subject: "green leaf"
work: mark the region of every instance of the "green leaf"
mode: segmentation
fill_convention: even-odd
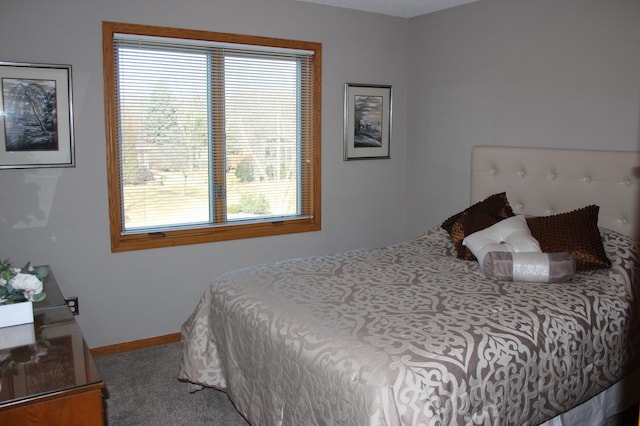
[[[17,290],[7,296],[7,300],[15,302],[25,301],[24,292],[24,290]]]
[[[42,266],[37,268],[36,275],[41,279],[45,278],[48,274],[49,272],[48,267],[44,266]]]
[[[33,296],[32,298],[33,302],[40,302],[46,299],[46,293],[44,292],[42,292],[38,294]]]

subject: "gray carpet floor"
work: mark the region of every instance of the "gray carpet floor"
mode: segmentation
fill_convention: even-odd
[[[238,413],[225,393],[212,389],[206,389],[190,394],[187,384],[177,380],[181,354],[181,343],[174,343],[96,358],[96,363],[107,387],[106,412],[108,426],[153,426],[208,425],[247,426],[245,419]]]
[[[173,343],[149,348],[96,358],[96,362],[106,384],[108,396],[106,402],[107,426],[160,426],[203,425],[248,426],[246,420],[238,413],[225,393],[217,390],[207,388],[190,394],[187,384],[177,380],[177,376],[181,357],[181,343]],[[637,426],[637,406],[607,421],[604,426]]]

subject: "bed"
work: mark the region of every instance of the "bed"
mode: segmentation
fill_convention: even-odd
[[[296,259],[241,269],[216,277],[182,328],[183,354],[179,378],[192,384],[193,392],[206,386],[226,391],[240,413],[253,425],[428,425],[600,425],[606,417],[621,412],[639,400],[640,322],[640,282],[637,245],[640,153],[586,150],[477,146],[472,149],[470,207],[451,216],[412,241],[381,248],[353,250],[330,255]],[[535,259],[559,250],[571,254],[561,264],[573,267],[559,283],[528,279],[529,274],[490,279],[487,274],[495,255],[471,251],[471,237],[516,220],[527,224],[540,248]],[[489,225],[475,207],[490,208],[488,200],[502,200],[500,218]],[[572,238],[581,239],[591,235],[586,248],[574,249]],[[459,234],[471,223],[484,223]],[[463,249],[470,258],[460,258]],[[518,254],[513,254],[513,271]]]

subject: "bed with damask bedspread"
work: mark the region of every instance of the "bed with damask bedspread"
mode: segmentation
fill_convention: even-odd
[[[616,398],[630,403],[638,400],[620,391],[620,382],[634,372],[640,356],[639,313],[640,289],[637,244],[624,217],[632,217],[636,210],[631,200],[612,206],[613,200],[626,199],[623,191],[618,198],[609,191],[577,196],[574,185],[584,185],[584,170],[563,174],[565,164],[574,165],[576,151],[560,150],[516,149],[508,154],[508,168],[495,159],[511,148],[481,147],[473,150],[471,206],[411,241],[382,248],[353,250],[336,254],[289,260],[232,271],[215,279],[182,329],[184,353],[179,377],[197,387],[210,387],[225,390],[241,414],[253,425],[285,424],[405,425],[535,425],[548,421],[562,424],[563,413],[576,411],[616,388]],[[512,278],[488,279],[487,267],[469,253],[461,238],[505,223],[517,216],[526,221],[541,247],[540,252],[568,251],[574,270],[562,283]],[[526,193],[537,194],[524,186],[542,186],[556,180],[544,195],[561,214],[527,202]],[[575,249],[558,238],[558,225],[563,233],[596,233],[599,240]],[[629,191],[638,187],[630,170],[638,164],[635,153],[621,165],[616,158],[615,173],[624,173],[615,185],[629,178]],[[595,168],[588,166],[589,182],[610,181]],[[498,199],[502,201],[492,220],[482,208]],[[602,165],[602,153],[587,151],[587,157]],[[521,177],[518,183],[509,178],[514,173]],[[563,197],[558,191],[569,191],[572,195]],[[612,411],[601,407],[602,416]],[[553,239],[543,233],[554,232]],[[578,417],[566,417],[572,423]]]

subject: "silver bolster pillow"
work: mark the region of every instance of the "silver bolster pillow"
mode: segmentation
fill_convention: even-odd
[[[493,251],[486,254],[483,261],[483,270],[486,277],[498,281],[508,281],[553,282],[561,282],[570,280],[575,273],[575,262],[569,254],[564,252],[556,253],[521,252],[505,252]]]

